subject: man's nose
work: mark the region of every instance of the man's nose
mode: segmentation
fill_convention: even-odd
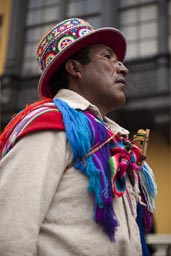
[[[129,72],[129,71],[125,65],[120,61],[118,61],[118,72],[123,74],[125,77]]]

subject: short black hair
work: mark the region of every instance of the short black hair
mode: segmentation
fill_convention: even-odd
[[[54,75],[50,82],[52,90],[52,95],[55,96],[58,90],[64,88],[68,88],[69,82],[69,75],[65,67],[66,61],[58,70]],[[84,48],[75,54],[70,57],[69,59],[73,59],[78,61],[82,64],[84,65],[88,64],[91,60],[89,55],[90,49],[91,47],[89,46],[85,48]]]

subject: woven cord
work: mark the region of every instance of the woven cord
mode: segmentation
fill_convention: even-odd
[[[86,163],[85,159],[89,157],[89,156],[93,154],[99,150],[105,145],[111,141],[117,134],[116,132],[116,134],[112,134],[109,138],[99,145],[92,148],[89,153],[88,153],[84,156],[82,158],[75,160],[77,161],[72,161],[71,163],[67,165],[64,171],[65,172],[73,166],[76,162],[81,160],[82,161],[83,161],[85,165]]]

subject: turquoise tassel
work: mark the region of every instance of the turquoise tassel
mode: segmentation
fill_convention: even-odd
[[[80,170],[84,173],[89,177],[89,182],[88,191],[90,192],[94,192],[96,202],[101,208],[103,204],[103,200],[101,196],[101,192],[102,190],[100,180],[100,173],[93,161],[91,156],[90,156],[82,161],[82,157],[86,155],[90,150],[92,146],[91,143],[93,142],[92,139],[91,132],[89,127],[88,118],[80,111],[72,108],[65,102],[59,99],[55,99],[54,102],[57,107],[61,112],[63,116],[63,120],[65,125],[66,135],[70,143],[72,148],[74,165],[75,168]]]
[[[157,194],[157,186],[155,182],[153,172],[152,170],[146,162],[145,162],[141,169],[140,173],[139,171],[140,181],[140,185],[146,200],[147,205],[147,209],[151,212],[154,212],[155,207],[155,203],[154,200]]]

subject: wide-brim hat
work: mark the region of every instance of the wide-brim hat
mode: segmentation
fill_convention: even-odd
[[[41,40],[38,46],[37,51],[37,56],[39,63],[40,67],[43,72],[39,80],[38,87],[38,91],[40,98],[46,97],[53,98],[52,91],[52,87],[51,82],[54,75],[59,69],[71,56],[87,46],[95,44],[103,44],[109,46],[113,51],[116,55],[119,61],[123,61],[125,57],[126,53],[126,40],[124,36],[121,31],[115,28],[109,27],[101,28],[95,30],[87,21],[77,18],[71,18],[59,23],[50,30]]]

